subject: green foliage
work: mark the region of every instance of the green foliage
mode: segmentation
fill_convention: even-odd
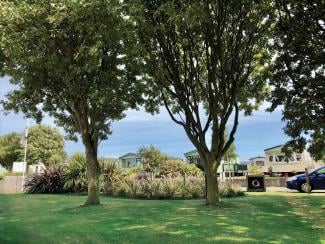
[[[132,23],[121,12],[121,0],[105,1],[100,0],[74,1],[58,0],[52,1],[34,0],[36,1],[0,1],[0,48],[6,59],[4,63],[3,72],[11,78],[10,82],[16,85],[16,90],[10,92],[3,103],[4,109],[8,110],[21,111],[29,117],[34,117],[38,123],[42,118],[42,113],[47,112],[55,121],[57,125],[64,128],[68,138],[76,140],[80,134],[87,153],[87,175],[89,179],[88,183],[93,185],[87,189],[93,190],[85,204],[99,204],[99,166],[97,158],[98,145],[100,141],[106,140],[111,133],[111,122],[124,118],[124,112],[129,108],[136,108],[143,100],[142,92],[144,84],[137,78],[140,74],[137,65],[137,60],[134,56],[134,36],[129,27]]]
[[[22,146],[20,142],[21,138],[21,135],[17,133],[11,133],[11,134],[0,136],[0,163],[2,166],[8,170],[11,170],[13,163],[13,162],[22,161],[22,150],[23,150]]]
[[[63,175],[64,185],[64,189],[71,192],[82,192],[86,191],[87,187],[86,166],[86,158],[84,154],[80,153],[75,153],[69,160],[68,165],[65,167]]]
[[[125,178],[124,179],[117,188],[116,192],[114,194],[120,197],[136,198],[159,199],[166,199],[183,198],[187,199],[192,198],[203,198],[205,191],[204,178],[200,177],[188,176],[185,185],[182,177],[171,177],[161,178],[147,179]],[[240,196],[244,196],[244,193],[238,188],[232,187],[230,184],[220,185],[220,196],[224,198],[235,197]]]
[[[125,185],[121,185],[117,190],[117,195],[120,197],[126,197],[128,196],[126,187],[128,186],[124,184]]]
[[[162,189],[164,193],[164,197],[167,198],[172,198],[176,196],[174,195],[180,191],[180,181],[177,181],[171,178],[166,178],[168,179],[165,179],[163,186],[162,184]]]
[[[1,48],[8,59],[3,70],[12,78],[11,82],[18,85],[18,89],[10,93],[4,108],[10,109],[21,110],[40,121],[41,111],[45,111],[55,118],[57,123],[65,128],[71,137],[82,131],[76,121],[80,122],[83,116],[91,118],[90,122],[94,131],[86,131],[99,139],[106,139],[110,133],[109,126],[112,119],[119,119],[123,117],[122,113],[129,105],[135,107],[137,97],[136,93],[139,83],[135,78],[136,72],[130,70],[132,65],[128,62],[131,54],[129,45],[132,38],[132,33],[128,33],[126,20],[120,16],[119,1],[73,1],[57,0],[53,3],[45,3],[40,0],[35,1],[1,1]],[[120,67],[129,64],[124,69]]]
[[[35,174],[28,176],[24,185],[24,191],[27,193],[33,194],[37,194],[44,193],[44,194],[51,193],[63,193],[64,191],[64,187],[63,168],[60,166],[50,166],[41,173],[39,174]]]
[[[38,125],[30,128],[29,131],[27,153],[27,160],[28,164],[38,163],[39,161],[43,163],[47,166],[51,164],[56,164],[60,163],[65,159],[66,155],[64,148],[64,139],[60,132],[55,128],[49,126],[43,125]],[[21,142],[22,135],[17,133],[12,133],[0,137],[0,163],[9,171],[12,167],[13,162],[18,161],[22,161],[24,152]]]
[[[184,173],[189,176],[199,177],[203,177],[203,173],[202,170],[201,170],[194,164],[190,164],[186,163],[182,165]]]
[[[143,147],[139,148],[139,153],[143,159],[142,163],[145,170],[145,171],[150,172],[154,172],[158,168],[161,163],[165,162],[168,158],[168,156],[164,154],[157,148],[152,145],[149,147]]]
[[[275,5],[278,15],[273,34],[274,49],[276,50],[277,54],[274,61],[270,67],[269,72],[271,84],[274,88],[269,100],[273,103],[270,109],[273,112],[277,106],[283,106],[283,119],[286,123],[284,130],[285,134],[292,138],[283,149],[289,157],[293,151],[301,151],[308,145],[308,149],[316,159],[320,159],[325,156],[324,150],[325,146],[324,100],[325,94],[324,84],[325,76],[324,68],[325,52],[325,26],[324,22],[325,8],[325,2],[317,0],[276,0]]]
[[[252,166],[248,167],[248,173],[254,175],[258,175],[262,174],[262,171],[260,166]]]
[[[237,150],[236,152],[236,147],[234,143],[233,142],[225,153],[223,157],[223,160],[228,163],[235,162],[236,162],[236,161],[238,157]],[[227,134],[227,130],[225,130],[224,136],[224,140],[227,141],[229,137],[228,132]]]
[[[176,177],[184,174],[184,170],[186,166],[186,165],[183,161],[175,159],[169,159],[160,163],[159,167],[158,174],[160,177]]]
[[[266,81],[263,76],[265,68],[270,62],[272,54],[268,48],[270,35],[274,18],[274,11],[271,1],[240,1],[236,0],[222,1],[204,1],[200,0],[188,1],[181,0],[153,1],[134,0],[125,2],[131,3],[128,9],[130,15],[134,22],[139,40],[139,57],[145,65],[143,78],[148,81],[149,87],[153,92],[152,97],[164,104],[172,120],[184,128],[187,135],[200,154],[201,158],[201,163],[205,171],[211,171],[209,175],[213,176],[212,181],[216,181],[217,169],[229,148],[234,141],[239,119],[239,112],[243,111],[245,115],[250,115],[266,97],[268,91]],[[215,204],[218,198],[214,195],[216,191],[211,187],[207,199],[208,204]],[[211,137],[211,147],[207,145],[208,130],[212,130]],[[229,139],[225,140],[224,135],[227,126],[231,128],[229,135]]]
[[[27,154],[27,160],[29,164],[37,163],[39,161],[43,163],[47,166],[51,164],[57,164],[62,163],[65,158],[66,158],[66,154],[64,150],[65,144],[64,138],[57,128],[53,128],[49,126],[45,125],[37,125],[29,129],[28,141]]]
[[[154,180],[150,180],[146,181],[147,185],[145,189],[147,190],[147,197],[150,198],[158,198],[162,199],[164,196],[163,185],[163,181],[159,179],[152,179]]]
[[[141,167],[130,167],[132,168],[128,168],[126,172],[126,175],[129,176],[135,176],[144,171],[143,170]]]
[[[0,173],[0,181],[4,179],[5,175],[4,173]]]
[[[224,198],[228,198],[235,197],[245,196],[245,193],[239,189],[234,188],[229,184],[227,183],[223,185],[220,189],[220,196]]]
[[[119,185],[123,183],[122,178],[122,172],[115,161],[109,161],[107,162],[102,162],[101,165],[101,176],[100,178],[102,185],[103,192],[108,195],[110,195],[114,194],[117,190],[119,186]]]
[[[126,179],[124,182],[125,192],[126,196],[133,198],[136,198],[138,196],[140,185],[139,181],[134,180],[130,179]]]
[[[182,189],[181,193],[183,197],[190,198],[196,198],[203,197],[205,190],[205,185],[204,178],[190,177],[188,177],[188,178],[185,185],[182,186],[183,189]]]
[[[168,159],[160,164],[159,166],[158,175],[161,177],[174,177],[187,175],[199,177],[203,175],[203,173],[197,166],[193,164],[189,164],[181,160],[175,159]]]
[[[180,180],[175,178],[163,179],[140,179],[140,180],[132,178],[127,178],[119,187],[117,193],[118,196],[123,197],[138,198],[157,199],[174,198],[176,193],[180,192]]]

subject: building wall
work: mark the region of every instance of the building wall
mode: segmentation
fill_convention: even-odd
[[[28,169],[27,170],[28,174],[35,173],[39,174],[44,172],[46,168],[44,164],[42,163],[37,163],[39,164],[28,165]]]
[[[281,147],[279,147],[266,151],[265,150],[266,162],[267,168],[272,167],[272,172],[275,173],[295,173],[304,172],[305,168],[309,169],[307,170],[313,169],[319,167],[323,165],[323,162],[317,162],[313,160],[309,153],[305,150],[301,153],[293,153],[291,157],[287,160],[287,163],[285,158],[284,153],[281,152]]]
[[[248,172],[251,166],[252,167],[258,166],[262,173],[263,172],[268,172],[268,168],[266,162],[266,158],[262,157],[255,157],[257,158],[252,158],[247,166],[248,166]]]
[[[121,167],[124,168],[136,167],[141,166],[141,158],[123,158],[125,159],[120,159],[121,163]]]
[[[0,194],[7,194],[22,193],[22,176],[5,176],[3,180],[0,181]]]
[[[265,186],[268,187],[285,187],[286,185],[285,181],[286,181],[287,178],[285,177],[266,177],[265,180]],[[239,179],[240,178],[232,178],[229,182],[231,185],[236,186],[247,187],[247,179],[243,178]]]
[[[186,155],[185,153],[186,160],[188,163],[199,164],[200,162],[200,158],[198,153],[191,153],[190,155]],[[230,164],[235,165],[233,164],[238,164],[240,163],[239,158],[236,158],[236,160],[234,160],[231,162],[224,162],[226,161],[222,160],[217,170],[218,175],[219,174],[221,174],[225,173],[224,170],[224,164],[228,165]],[[240,172],[241,173],[245,174],[246,173]],[[233,172],[231,171],[226,171],[229,172]]]

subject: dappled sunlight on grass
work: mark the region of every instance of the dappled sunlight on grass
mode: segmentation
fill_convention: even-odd
[[[222,241],[227,242],[229,243],[230,242],[245,242],[249,243],[254,241],[255,240],[251,238],[239,237],[234,237],[230,236],[228,237],[220,236],[216,236],[212,238],[208,238],[207,241],[215,241],[213,242],[218,241],[218,242]]]
[[[324,205],[324,196],[299,194],[294,195],[283,193],[278,194],[262,193],[249,193],[247,197],[230,199],[224,199],[220,206],[214,207],[206,206],[203,200],[136,200],[102,197],[102,204],[97,206],[80,207],[79,205],[85,201],[85,196],[51,195],[0,195],[0,243],[22,243],[26,240],[30,240],[30,243],[44,243],[48,242],[61,243],[103,243],[112,242],[135,243],[151,243],[164,242],[168,243],[241,242],[253,243],[261,241],[271,243],[281,243],[285,242],[298,243],[316,243],[324,240],[325,232],[324,228],[325,224]],[[38,230],[36,235],[34,230]],[[19,210],[19,214],[15,211]]]
[[[325,211],[322,206],[318,208],[311,208],[308,203],[309,199],[303,198],[299,199],[288,199],[288,203],[292,206],[292,210],[291,212],[300,218],[302,222],[306,223],[311,225],[313,229],[317,229],[321,230],[324,234],[325,236],[325,226],[324,213]]]

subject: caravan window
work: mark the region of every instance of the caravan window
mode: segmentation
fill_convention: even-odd
[[[283,155],[277,155],[276,158],[276,162],[284,162],[285,160],[285,156]]]
[[[264,161],[256,161],[256,166],[264,166]]]
[[[302,157],[301,154],[296,154],[296,157],[297,161],[302,161]]]

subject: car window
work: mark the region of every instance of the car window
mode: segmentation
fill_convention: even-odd
[[[325,176],[325,168],[321,169],[316,172],[319,174],[324,174]]]

